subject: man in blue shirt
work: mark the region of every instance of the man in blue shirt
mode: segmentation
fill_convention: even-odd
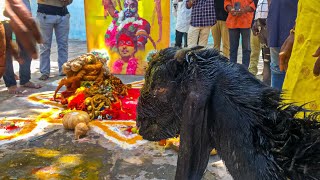
[[[282,89],[282,85],[284,81],[285,76],[285,72],[280,72],[279,65],[279,56],[280,48],[283,44],[289,34],[291,29],[294,27],[295,21],[297,14],[297,10],[298,0],[268,0],[269,5],[270,4],[268,16],[267,21],[267,26],[269,37],[269,43],[271,59],[271,86],[276,88],[280,90]]]

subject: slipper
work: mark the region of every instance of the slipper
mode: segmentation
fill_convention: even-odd
[[[8,93],[11,94],[22,94],[23,92],[16,86],[10,86],[12,87],[8,87]]]
[[[45,74],[44,74],[38,79],[44,81],[50,78],[49,77],[49,76]]]
[[[20,85],[26,88],[38,89],[42,87],[41,85],[33,83],[33,82],[30,81],[26,83],[22,85]]]

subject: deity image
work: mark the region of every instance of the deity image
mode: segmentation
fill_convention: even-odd
[[[106,64],[113,74],[144,75],[150,53],[154,52],[160,49],[170,46],[170,4],[165,1],[157,0],[102,0],[100,1],[85,1],[86,28],[87,44],[87,48],[89,52],[97,50],[107,52],[109,59]]]
[[[117,35],[116,37],[117,45],[117,49],[119,54],[121,58],[115,61],[112,66],[111,71],[112,73],[117,74],[122,74],[135,75],[138,67],[138,59],[134,57],[136,52],[137,52],[138,47],[137,42],[137,36],[132,32],[126,29],[122,29]]]
[[[105,35],[105,45],[113,51],[117,51],[117,46],[116,37],[119,32],[123,29],[126,29],[131,32],[134,33],[137,38],[137,46],[138,50],[144,50],[145,46],[148,41],[149,38],[155,46],[155,44],[150,36],[150,27],[151,29],[150,23],[146,20],[140,17],[139,18],[138,9],[138,1],[136,0],[125,0],[124,3],[124,9],[119,12],[114,8],[113,3],[109,4],[104,4],[105,9],[107,9],[109,13],[113,18],[113,20],[109,26]]]

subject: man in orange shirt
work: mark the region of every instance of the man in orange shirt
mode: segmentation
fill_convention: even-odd
[[[237,61],[237,55],[240,37],[241,33],[242,41],[242,64],[247,68],[249,67],[251,50],[250,47],[250,29],[252,24],[255,7],[253,0],[224,0],[224,7],[228,13],[228,17],[226,23],[226,24],[229,29],[230,52],[230,61],[236,63]]]

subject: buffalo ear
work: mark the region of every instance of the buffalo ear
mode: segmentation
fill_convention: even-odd
[[[184,49],[178,50],[175,55],[174,58],[175,59],[180,63],[183,63],[185,61],[186,55],[190,50],[191,49],[185,48]]]
[[[196,47],[189,48],[185,48],[177,51],[174,57],[174,59],[176,59],[179,63],[183,63],[188,55],[188,53],[199,50],[204,48],[204,46],[194,46]]]

